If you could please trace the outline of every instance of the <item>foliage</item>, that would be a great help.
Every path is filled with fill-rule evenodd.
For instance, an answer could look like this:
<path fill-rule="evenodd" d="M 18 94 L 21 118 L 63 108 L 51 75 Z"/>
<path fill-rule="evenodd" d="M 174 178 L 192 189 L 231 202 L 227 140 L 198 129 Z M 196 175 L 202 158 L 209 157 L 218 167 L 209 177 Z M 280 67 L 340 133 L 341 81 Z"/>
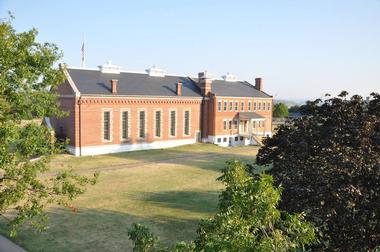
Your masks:
<path fill-rule="evenodd" d="M 300 112 L 300 106 L 298 105 L 293 105 L 295 106 L 291 106 L 288 110 L 288 112 L 296 113 Z"/>
<path fill-rule="evenodd" d="M 274 105 L 273 113 L 273 117 L 279 118 L 283 118 L 288 116 L 289 113 L 288 110 L 287 106 L 283 103 L 278 103 Z"/>
<path fill-rule="evenodd" d="M 49 129 L 40 123 L 44 117 L 65 115 L 59 109 L 57 101 L 56 87 L 63 81 L 63 73 L 52 65 L 62 56 L 54 44 L 45 43 L 41 44 L 34 41 L 38 32 L 34 29 L 26 32 L 18 33 L 12 28 L 11 20 L 0 21 L 0 216 L 8 219 L 10 226 L 10 235 L 15 236 L 17 227 L 25 222 L 29 222 L 32 226 L 41 230 L 45 229 L 47 217 L 43 210 L 47 204 L 55 203 L 67 206 L 71 200 L 83 192 L 86 184 L 95 182 L 95 180 L 75 175 L 69 172 L 63 172 L 54 177 L 44 177 L 39 174 L 47 171 L 47 163 L 51 155 L 58 152 L 62 149 L 62 145 L 56 142 Z"/>
<path fill-rule="evenodd" d="M 155 237 L 146 228 L 133 232 L 133 234 L 140 234 L 141 238 L 130 237 L 135 243 L 135 248 L 148 247 L 152 250 L 134 250 L 138 251 L 256 251 L 278 251 L 303 250 L 311 244 L 317 242 L 316 231 L 312 224 L 304 220 L 304 214 L 297 214 L 291 215 L 276 208 L 281 197 L 281 189 L 273 187 L 272 177 L 265 174 L 258 175 L 252 178 L 248 172 L 248 167 L 240 161 L 230 161 L 223 170 L 223 174 L 219 179 L 227 186 L 220 196 L 219 208 L 218 212 L 214 217 L 207 220 L 202 220 L 199 224 L 195 241 L 188 244 L 183 242 L 168 248 L 161 248 L 157 244 L 152 246 L 150 237 Z M 138 245 L 137 241 L 146 241 L 146 245 Z M 137 230 L 135 224 L 133 230 Z"/>
<path fill-rule="evenodd" d="M 325 246 L 332 250 L 351 251 L 358 251 L 373 250 L 380 242 L 380 95 L 372 93 L 369 101 L 363 100 L 361 96 L 355 95 L 348 99 L 348 92 L 343 92 L 337 97 L 322 101 L 318 99 L 301 107 L 301 111 L 305 116 L 279 128 L 277 134 L 270 138 L 265 140 L 265 145 L 259 151 L 256 162 L 261 165 L 268 164 L 273 164 L 271 172 L 276 182 L 284 187 L 283 197 L 279 208 L 291 212 L 308 211 L 308 218 L 320 227 L 325 228 L 324 233 Z"/>
<path fill-rule="evenodd" d="M 316 232 L 312 225 L 304 220 L 304 215 L 300 214 L 290 215 L 277 209 L 278 203 L 281 197 L 281 189 L 273 187 L 273 182 L 271 176 L 264 174 L 254 176 L 253 178 L 249 175 L 247 166 L 243 163 L 239 161 L 230 161 L 223 170 L 223 174 L 219 179 L 227 186 L 220 196 L 219 211 L 212 219 L 204 220 L 199 224 L 198 232 L 198 236 L 195 242 L 198 251 L 285 251 L 301 249 L 310 244 L 316 242 Z"/>
<path fill-rule="evenodd" d="M 129 239 L 133 241 L 134 243 L 134 247 L 133 251 L 136 252 L 146 252 L 151 248 L 152 248 L 156 245 L 158 238 L 146 227 L 142 225 L 134 223 L 131 228 L 128 232 Z"/>

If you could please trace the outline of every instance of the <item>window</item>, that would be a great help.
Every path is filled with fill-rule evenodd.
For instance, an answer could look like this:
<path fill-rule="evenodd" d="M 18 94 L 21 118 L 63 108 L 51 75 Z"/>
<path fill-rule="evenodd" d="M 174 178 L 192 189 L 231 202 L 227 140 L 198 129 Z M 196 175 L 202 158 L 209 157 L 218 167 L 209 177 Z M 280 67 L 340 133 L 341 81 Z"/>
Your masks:
<path fill-rule="evenodd" d="M 220 101 L 218 101 L 218 112 L 221 112 L 222 110 L 222 102 Z"/>
<path fill-rule="evenodd" d="M 146 120 L 145 116 L 145 111 L 139 111 L 139 138 L 145 138 L 146 132 L 145 133 Z"/>
<path fill-rule="evenodd" d="M 221 143 L 221 138 L 217 138 L 217 142 L 220 143 Z"/>
<path fill-rule="evenodd" d="M 128 129 L 129 123 L 129 116 L 128 111 L 122 111 L 121 116 L 122 114 L 121 122 L 122 120 L 122 139 L 128 139 L 129 135 L 129 127 Z"/>
<path fill-rule="evenodd" d="M 227 138 L 223 138 L 223 142 L 227 142 Z"/>
<path fill-rule="evenodd" d="M 261 102 L 259 102 L 258 105 L 258 110 L 261 110 Z"/>
<path fill-rule="evenodd" d="M 232 120 L 229 120 L 228 123 L 228 127 L 231 131 L 232 127 Z"/>
<path fill-rule="evenodd" d="M 243 137 L 241 135 L 240 140 L 241 141 L 243 141 Z"/>
<path fill-rule="evenodd" d="M 224 101 L 224 104 L 223 111 L 227 111 L 228 102 L 226 101 Z"/>
<path fill-rule="evenodd" d="M 248 111 L 251 111 L 251 108 L 252 104 L 249 100 L 248 105 Z"/>
<path fill-rule="evenodd" d="M 254 128 L 255 130 L 256 126 L 256 121 L 253 121 L 252 128 Z"/>
<path fill-rule="evenodd" d="M 245 111 L 244 110 L 245 105 L 244 102 L 241 102 L 241 111 Z"/>
<path fill-rule="evenodd" d="M 190 135 L 190 111 L 188 110 L 184 112 L 184 135 Z"/>
<path fill-rule="evenodd" d="M 155 137 L 161 137 L 161 122 L 162 118 L 161 115 L 161 111 L 155 111 Z"/>
<path fill-rule="evenodd" d="M 240 139 L 238 137 L 235 137 L 235 142 L 236 142 Z"/>
<path fill-rule="evenodd" d="M 173 110 L 171 111 L 170 112 L 170 136 L 175 136 L 176 134 L 176 112 L 177 111 Z"/>
<path fill-rule="evenodd" d="M 235 103 L 235 111 L 238 111 L 238 108 L 239 104 L 237 100 Z"/>
<path fill-rule="evenodd" d="M 253 110 L 256 111 L 257 107 L 255 106 L 257 105 L 255 101 L 254 104 Z"/>
<path fill-rule="evenodd" d="M 271 104 L 272 103 L 268 102 L 267 107 L 268 111 L 272 110 L 271 109 Z"/>
<path fill-rule="evenodd" d="M 108 111 L 105 111 L 103 114 L 103 139 L 109 141 L 111 140 L 110 133 L 110 113 L 112 112 Z"/>
<path fill-rule="evenodd" d="M 225 119 L 223 122 L 223 129 L 226 130 L 227 130 L 227 122 Z"/>
<path fill-rule="evenodd" d="M 232 111 L 233 111 L 233 101 L 230 101 L 229 104 L 229 110 Z"/>
<path fill-rule="evenodd" d="M 263 109 L 265 112 L 266 106 L 265 108 L 266 104 L 264 101 L 262 105 L 263 105 Z"/>
<path fill-rule="evenodd" d="M 238 121 L 236 118 L 234 121 L 234 129 L 238 129 Z"/>

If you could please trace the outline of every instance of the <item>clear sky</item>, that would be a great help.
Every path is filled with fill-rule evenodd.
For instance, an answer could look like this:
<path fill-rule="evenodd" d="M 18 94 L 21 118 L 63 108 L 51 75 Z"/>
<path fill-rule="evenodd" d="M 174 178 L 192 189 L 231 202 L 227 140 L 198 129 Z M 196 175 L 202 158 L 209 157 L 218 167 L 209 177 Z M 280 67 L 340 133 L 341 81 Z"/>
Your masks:
<path fill-rule="evenodd" d="M 38 41 L 55 42 L 64 53 L 63 61 L 72 66 L 81 66 L 81 47 L 84 33 L 86 44 L 86 67 L 95 67 L 110 59 L 115 64 L 130 70 L 144 70 L 154 64 L 170 73 L 184 74 L 193 76 L 205 69 L 217 76 L 230 72 L 240 78 L 252 82 L 255 77 L 263 77 L 265 90 L 277 98 L 296 99 L 318 98 L 325 93 L 337 94 L 342 90 L 367 96 L 372 91 L 380 92 L 380 0 L 245 0 L 188 0 L 178 1 L 160 0 L 120 1 L 111 0 L 104 1 L 0 0 L 0 16 L 4 17 L 9 10 L 15 15 L 14 27 L 20 32 L 35 27 L 39 30 Z"/>

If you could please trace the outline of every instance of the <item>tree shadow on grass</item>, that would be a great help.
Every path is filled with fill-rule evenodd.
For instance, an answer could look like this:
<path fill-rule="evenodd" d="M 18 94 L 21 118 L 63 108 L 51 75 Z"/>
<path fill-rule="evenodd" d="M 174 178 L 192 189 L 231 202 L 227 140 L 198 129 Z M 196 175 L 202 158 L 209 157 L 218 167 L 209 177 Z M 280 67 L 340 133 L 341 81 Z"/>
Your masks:
<path fill-rule="evenodd" d="M 157 206 L 161 206 L 167 208 L 177 209 L 200 213 L 211 215 L 217 211 L 218 196 L 221 192 L 213 191 L 201 191 L 197 192 L 191 191 L 163 191 L 165 192 L 151 193 L 144 193 L 144 201 Z"/>
<path fill-rule="evenodd" d="M 21 229 L 13 240 L 28 251 L 66 252 L 71 251 L 132 251 L 133 245 L 129 239 L 127 233 L 132 223 L 140 223 L 147 226 L 157 235 L 164 244 L 169 245 L 184 240 L 188 241 L 194 238 L 199 219 L 175 218 L 157 215 L 152 218 L 147 218 L 113 211 L 105 210 L 85 209 L 81 207 L 76 214 L 67 209 L 58 208 L 49 212 L 49 229 L 44 232 L 38 232 L 26 226 Z M 2 222 L 0 225 L 1 232 L 4 233 L 4 226 Z"/>

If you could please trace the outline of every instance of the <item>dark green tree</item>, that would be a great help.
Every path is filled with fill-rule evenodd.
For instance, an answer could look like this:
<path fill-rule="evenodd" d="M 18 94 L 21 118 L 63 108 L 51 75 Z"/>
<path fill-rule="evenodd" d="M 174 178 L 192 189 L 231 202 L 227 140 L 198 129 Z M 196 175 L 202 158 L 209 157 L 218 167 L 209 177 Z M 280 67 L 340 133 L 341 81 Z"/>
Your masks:
<path fill-rule="evenodd" d="M 349 98 L 347 92 L 343 92 L 337 97 L 322 101 L 318 99 L 301 107 L 301 111 L 305 116 L 281 126 L 273 137 L 265 140 L 264 145 L 258 152 L 257 163 L 261 165 L 274 165 L 270 172 L 274 177 L 276 183 L 282 185 L 284 189 L 280 208 L 290 212 L 308 212 L 307 218 L 323 229 L 325 246 L 332 250 L 347 251 L 364 251 L 371 250 L 380 244 L 380 95 L 373 93 L 368 101 L 359 96 L 355 95 Z"/>
<path fill-rule="evenodd" d="M 53 65 L 62 55 L 54 44 L 46 43 L 41 44 L 35 41 L 37 33 L 35 29 L 25 32 L 17 33 L 13 28 L 10 20 L 1 20 L 0 25 L 0 216 L 9 221 L 11 235 L 15 235 L 17 227 L 25 222 L 29 222 L 32 226 L 41 230 L 45 229 L 47 217 L 43 209 L 48 205 L 54 203 L 67 206 L 72 199 L 84 192 L 84 186 L 89 183 L 94 183 L 96 179 L 91 179 L 66 172 L 60 173 L 53 177 L 40 175 L 48 170 L 47 164 L 51 155 L 60 151 L 62 146 L 56 142 L 49 129 L 41 123 L 42 119 L 53 115 L 60 116 L 64 115 L 59 109 L 57 99 L 56 88 L 63 80 L 63 73 Z"/>
<path fill-rule="evenodd" d="M 281 197 L 281 189 L 273 186 L 272 176 L 264 174 L 251 176 L 247 165 L 239 161 L 229 161 L 223 171 L 223 175 L 218 179 L 224 183 L 226 187 L 220 196 L 219 207 L 218 211 L 215 216 L 207 220 L 202 220 L 199 224 L 195 241 L 188 244 L 184 243 L 177 244 L 173 247 L 165 248 L 160 247 L 154 238 L 154 235 L 145 228 L 135 225 L 129 234 L 131 239 L 135 242 L 135 251 L 180 251 L 184 252 L 199 251 L 237 251 L 241 252 L 256 251 L 301 251 L 307 248 L 309 245 L 317 242 L 317 237 L 316 230 L 312 224 L 304 220 L 304 214 L 289 214 L 283 211 L 280 211 L 277 207 Z M 142 241 L 146 241 L 146 245 L 141 245 Z M 140 238 L 136 238 L 136 234 L 140 234 Z M 152 246 L 152 240 L 155 245 Z"/>
<path fill-rule="evenodd" d="M 287 106 L 283 103 L 276 103 L 274 106 L 273 113 L 273 117 L 278 118 L 283 118 L 287 117 L 289 113 L 288 110 Z"/>

